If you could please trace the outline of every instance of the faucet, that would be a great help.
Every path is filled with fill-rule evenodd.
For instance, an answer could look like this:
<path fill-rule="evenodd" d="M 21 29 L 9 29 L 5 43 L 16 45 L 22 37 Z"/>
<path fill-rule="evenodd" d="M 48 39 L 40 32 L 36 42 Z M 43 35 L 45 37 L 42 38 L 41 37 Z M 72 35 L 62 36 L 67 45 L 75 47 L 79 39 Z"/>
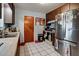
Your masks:
<path fill-rule="evenodd" d="M 4 30 L 0 30 L 0 37 L 4 37 L 5 35 Z"/>
<path fill-rule="evenodd" d="M 6 36 L 5 35 L 4 30 L 2 30 L 2 37 Z"/>
<path fill-rule="evenodd" d="M 0 47 L 1 46 L 5 43 L 0 43 Z"/>

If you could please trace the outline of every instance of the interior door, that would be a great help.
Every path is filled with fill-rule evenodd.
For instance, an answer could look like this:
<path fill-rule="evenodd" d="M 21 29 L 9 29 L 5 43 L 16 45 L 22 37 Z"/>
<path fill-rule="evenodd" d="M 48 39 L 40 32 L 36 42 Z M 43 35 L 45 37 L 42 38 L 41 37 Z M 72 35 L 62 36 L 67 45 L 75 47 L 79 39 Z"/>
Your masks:
<path fill-rule="evenodd" d="M 28 42 L 33 42 L 34 40 L 34 17 L 30 16 L 24 16 L 24 39 L 25 43 Z"/>

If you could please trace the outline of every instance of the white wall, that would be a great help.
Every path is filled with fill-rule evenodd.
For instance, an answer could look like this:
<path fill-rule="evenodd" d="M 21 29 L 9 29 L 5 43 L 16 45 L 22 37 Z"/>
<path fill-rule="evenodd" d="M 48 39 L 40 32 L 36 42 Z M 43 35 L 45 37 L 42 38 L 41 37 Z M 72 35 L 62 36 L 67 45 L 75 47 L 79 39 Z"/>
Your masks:
<path fill-rule="evenodd" d="M 46 18 L 45 14 L 40 12 L 35 12 L 24 10 L 20 9 L 16 9 L 15 12 L 15 25 L 19 27 L 20 29 L 21 35 L 20 33 L 20 38 L 21 42 L 24 42 L 24 16 L 34 16 L 34 18 L 37 17 Z M 35 33 L 35 30 L 34 31 Z M 35 34 L 34 33 L 34 35 L 35 35 Z"/>

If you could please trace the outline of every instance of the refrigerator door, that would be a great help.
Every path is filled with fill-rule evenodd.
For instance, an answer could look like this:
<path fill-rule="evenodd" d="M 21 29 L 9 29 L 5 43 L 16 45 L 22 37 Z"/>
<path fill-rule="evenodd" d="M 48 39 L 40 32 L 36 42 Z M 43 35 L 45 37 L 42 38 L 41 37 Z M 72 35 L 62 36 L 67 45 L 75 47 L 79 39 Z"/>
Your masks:
<path fill-rule="evenodd" d="M 73 29 L 71 39 L 72 37 L 72 41 L 79 42 L 79 10 L 73 10 L 73 16 L 74 14 L 73 21 Z"/>
<path fill-rule="evenodd" d="M 56 29 L 56 38 L 59 39 L 64 39 L 65 35 L 65 17 L 64 13 L 57 15 L 57 16 L 56 20 L 57 18 Z"/>
<path fill-rule="evenodd" d="M 70 55 L 73 56 L 79 56 L 79 46 L 75 44 L 74 45 L 70 45 L 70 51 L 71 51 Z"/>
<path fill-rule="evenodd" d="M 71 38 L 73 27 L 72 28 L 73 22 L 72 23 L 73 19 L 73 11 L 70 11 L 66 12 L 66 40 L 72 41 L 71 40 Z"/>
<path fill-rule="evenodd" d="M 63 56 L 70 56 L 70 46 L 69 42 L 63 40 L 59 40 L 58 43 L 58 52 Z"/>
<path fill-rule="evenodd" d="M 78 42 L 79 40 L 79 11 L 77 10 L 71 10 L 73 11 L 68 11 L 66 14 L 66 38 L 65 36 L 66 40 L 74 42 Z"/>

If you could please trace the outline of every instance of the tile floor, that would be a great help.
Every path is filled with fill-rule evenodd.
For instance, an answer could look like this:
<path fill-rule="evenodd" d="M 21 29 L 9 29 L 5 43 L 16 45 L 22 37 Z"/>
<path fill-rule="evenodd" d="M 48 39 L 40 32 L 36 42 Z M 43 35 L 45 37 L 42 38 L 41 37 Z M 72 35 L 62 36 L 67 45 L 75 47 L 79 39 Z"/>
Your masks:
<path fill-rule="evenodd" d="M 60 56 L 60 54 L 55 51 L 53 45 L 52 47 L 52 43 L 50 41 L 46 40 L 45 42 L 37 43 L 33 42 L 29 43 L 27 43 L 23 46 L 20 46 L 20 56 Z"/>

